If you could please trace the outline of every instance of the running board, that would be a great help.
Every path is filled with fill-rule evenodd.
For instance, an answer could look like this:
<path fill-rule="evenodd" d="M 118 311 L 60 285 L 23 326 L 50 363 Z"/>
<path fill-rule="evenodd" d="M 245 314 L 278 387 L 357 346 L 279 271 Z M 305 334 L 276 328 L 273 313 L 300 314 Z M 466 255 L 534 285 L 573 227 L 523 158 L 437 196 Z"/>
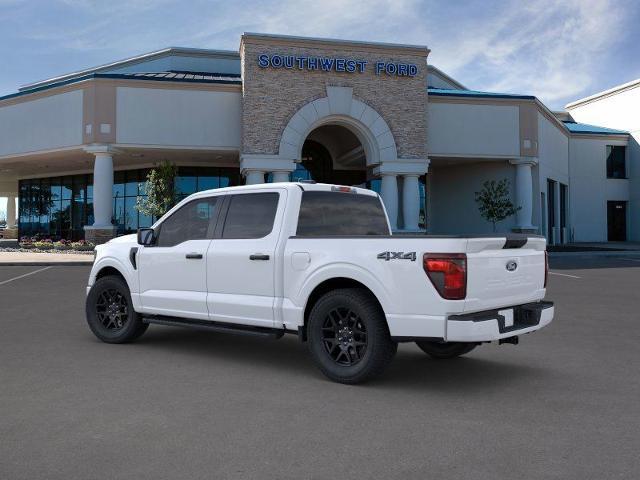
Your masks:
<path fill-rule="evenodd" d="M 243 325 L 238 325 L 219 322 L 163 316 L 143 316 L 142 323 L 170 326 L 174 326 L 187 327 L 218 332 L 243 335 L 279 338 L 284 335 L 284 330 L 280 329 L 259 327 L 254 327 Z"/>

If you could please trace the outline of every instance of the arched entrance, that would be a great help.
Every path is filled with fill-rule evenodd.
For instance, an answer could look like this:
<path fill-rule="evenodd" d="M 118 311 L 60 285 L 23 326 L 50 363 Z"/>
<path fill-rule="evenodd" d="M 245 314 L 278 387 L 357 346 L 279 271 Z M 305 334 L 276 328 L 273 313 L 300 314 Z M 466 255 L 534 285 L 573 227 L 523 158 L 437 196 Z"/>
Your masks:
<path fill-rule="evenodd" d="M 295 180 L 307 179 L 322 183 L 330 183 L 359 186 L 371 186 L 368 177 L 366 155 L 363 145 L 355 134 L 344 126 L 333 124 L 327 124 L 313 129 L 306 138 L 303 144 L 299 163 L 293 175 Z"/>
<path fill-rule="evenodd" d="M 423 228 L 420 224 L 424 187 L 420 187 L 420 178 L 428 169 L 428 160 L 417 158 L 399 158 L 394 136 L 384 118 L 375 110 L 354 96 L 351 87 L 326 86 L 327 96 L 316 99 L 304 105 L 291 116 L 281 134 L 277 154 L 243 153 L 240 159 L 240 168 L 247 184 L 260 183 L 267 181 L 279 182 L 312 179 L 318 182 L 362 186 L 379 192 L 384 202 L 392 229 L 417 231 Z"/>

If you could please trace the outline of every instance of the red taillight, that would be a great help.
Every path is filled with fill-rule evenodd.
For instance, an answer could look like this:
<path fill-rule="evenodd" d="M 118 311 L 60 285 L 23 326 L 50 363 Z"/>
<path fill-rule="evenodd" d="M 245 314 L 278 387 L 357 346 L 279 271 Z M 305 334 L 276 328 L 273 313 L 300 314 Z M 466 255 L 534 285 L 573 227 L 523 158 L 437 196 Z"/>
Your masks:
<path fill-rule="evenodd" d="M 549 270 L 548 255 L 547 251 L 545 250 L 545 263 L 544 282 L 544 288 L 546 288 L 547 284 L 548 274 Z"/>
<path fill-rule="evenodd" d="M 466 285 L 467 281 L 466 260 L 466 254 L 453 253 L 440 254 L 430 253 L 423 256 L 423 267 L 433 285 L 442 297 L 449 300 L 460 300 L 466 298 Z"/>

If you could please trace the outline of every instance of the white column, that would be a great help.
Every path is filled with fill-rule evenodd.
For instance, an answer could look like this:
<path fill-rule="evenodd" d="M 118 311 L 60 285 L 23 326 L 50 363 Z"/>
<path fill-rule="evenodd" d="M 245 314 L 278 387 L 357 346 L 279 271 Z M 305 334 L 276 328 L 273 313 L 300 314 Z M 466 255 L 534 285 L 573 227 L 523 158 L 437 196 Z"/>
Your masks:
<path fill-rule="evenodd" d="M 245 184 L 248 185 L 256 184 L 260 184 L 264 183 L 264 178 L 265 172 L 260 170 L 247 170 L 245 173 Z"/>
<path fill-rule="evenodd" d="M 15 228 L 16 224 L 16 207 L 15 196 L 7 196 L 7 216 L 6 220 L 8 229 Z"/>
<path fill-rule="evenodd" d="M 397 176 L 402 175 L 404 179 L 402 199 L 404 230 L 417 231 L 420 207 L 419 186 L 418 178 L 428 171 L 429 159 L 392 159 L 381 163 L 373 169 L 373 174 L 381 177 L 381 195 L 387 211 L 392 230 L 398 231 L 398 191 Z"/>
<path fill-rule="evenodd" d="M 274 171 L 272 172 L 273 178 L 273 183 L 288 182 L 289 182 L 289 171 Z"/>
<path fill-rule="evenodd" d="M 532 165 L 536 164 L 536 160 L 532 158 L 522 158 L 510 161 L 516 166 L 516 180 L 515 184 L 516 206 L 521 207 L 516 214 L 517 229 L 530 230 L 535 228 L 532 224 L 533 202 L 533 186 Z"/>
<path fill-rule="evenodd" d="M 398 194 L 397 177 L 395 173 L 381 173 L 381 197 L 382 197 L 392 230 L 397 230 L 398 201 Z"/>
<path fill-rule="evenodd" d="M 289 181 L 288 174 L 296 168 L 293 159 L 282 158 L 278 155 L 266 154 L 241 154 L 240 161 L 240 172 L 245 178 L 245 184 L 249 185 L 265 183 L 264 176 L 266 172 L 273 172 L 273 182 L 285 182 Z"/>
<path fill-rule="evenodd" d="M 418 226 L 419 220 L 420 208 L 419 175 L 415 174 L 405 174 L 403 177 L 403 216 L 404 230 L 411 231 L 416 231 L 420 228 Z"/>
<path fill-rule="evenodd" d="M 95 152 L 94 171 L 93 196 L 94 222 L 93 226 L 99 228 L 112 228 L 113 206 L 113 160 L 111 152 Z"/>

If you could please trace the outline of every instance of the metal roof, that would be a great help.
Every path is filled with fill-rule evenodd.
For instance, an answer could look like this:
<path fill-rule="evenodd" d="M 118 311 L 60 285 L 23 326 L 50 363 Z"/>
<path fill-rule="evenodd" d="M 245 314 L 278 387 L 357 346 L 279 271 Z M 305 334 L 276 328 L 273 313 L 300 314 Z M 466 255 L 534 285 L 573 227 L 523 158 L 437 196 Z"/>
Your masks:
<path fill-rule="evenodd" d="M 104 78 L 111 79 L 123 79 L 174 82 L 214 84 L 231 84 L 242 85 L 241 75 L 191 72 L 180 72 L 170 71 L 168 72 L 150 72 L 121 74 L 109 73 L 94 73 L 52 83 L 0 97 L 0 101 L 23 96 L 42 91 L 58 87 L 81 82 L 87 80 Z"/>
<path fill-rule="evenodd" d="M 154 59 L 174 55 L 201 56 L 225 58 L 239 59 L 239 53 L 235 51 L 192 48 L 180 47 L 169 47 L 163 49 L 138 55 L 124 59 L 70 73 L 47 79 L 27 84 L 20 87 L 18 91 L 29 90 L 50 84 L 94 73 L 98 73 L 110 70 L 140 63 Z"/>
<path fill-rule="evenodd" d="M 569 121 L 563 121 L 564 125 L 568 128 L 571 133 L 580 134 L 619 135 L 627 135 L 630 133 L 628 131 L 612 129 L 603 127 Z"/>
<path fill-rule="evenodd" d="M 124 74 L 115 74 L 125 78 L 130 78 L 156 80 L 189 81 L 203 81 L 219 83 L 241 83 L 241 75 L 237 74 L 202 72 L 181 71 L 171 70 L 170 71 L 158 72 L 136 72 Z M 101 76 L 104 74 L 97 74 Z"/>
<path fill-rule="evenodd" d="M 464 97 L 487 98 L 500 98 L 523 99 L 533 100 L 537 97 L 530 95 L 515 94 L 503 93 L 489 92 L 470 90 L 446 89 L 433 88 L 428 88 L 428 95 L 445 96 L 459 96 Z"/>

